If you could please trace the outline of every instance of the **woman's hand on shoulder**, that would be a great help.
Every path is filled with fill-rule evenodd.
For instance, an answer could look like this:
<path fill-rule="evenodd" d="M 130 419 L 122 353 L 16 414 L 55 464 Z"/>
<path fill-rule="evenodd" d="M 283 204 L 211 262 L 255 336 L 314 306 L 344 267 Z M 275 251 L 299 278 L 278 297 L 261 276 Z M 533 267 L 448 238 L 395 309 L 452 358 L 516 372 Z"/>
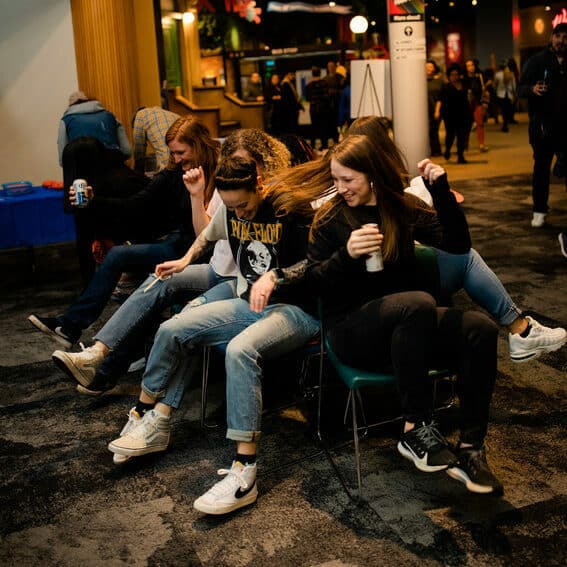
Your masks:
<path fill-rule="evenodd" d="M 428 158 L 423 160 L 418 163 L 418 169 L 421 175 L 431 184 L 436 183 L 434 182 L 446 173 L 443 167 L 439 165 L 434 163 Z"/>
<path fill-rule="evenodd" d="M 183 173 L 183 181 L 187 190 L 191 197 L 199 197 L 204 198 L 205 182 L 205 175 L 202 166 L 198 166 L 200 167 L 190 169 Z"/>
<path fill-rule="evenodd" d="M 376 225 L 365 225 L 360 228 L 353 230 L 347 242 L 347 252 L 351 258 L 356 259 L 380 250 L 384 237 Z"/>

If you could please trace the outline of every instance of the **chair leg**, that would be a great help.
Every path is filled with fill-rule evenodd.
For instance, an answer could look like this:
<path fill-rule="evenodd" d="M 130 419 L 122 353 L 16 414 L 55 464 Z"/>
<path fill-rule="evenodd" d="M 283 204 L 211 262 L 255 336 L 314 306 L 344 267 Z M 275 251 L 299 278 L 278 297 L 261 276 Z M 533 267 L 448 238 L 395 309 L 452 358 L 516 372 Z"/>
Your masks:
<path fill-rule="evenodd" d="M 356 472 L 357 476 L 358 494 L 359 499 L 362 499 L 362 491 L 361 468 L 360 452 L 359 443 L 358 429 L 357 418 L 357 412 L 356 408 L 357 404 L 357 396 L 353 394 L 353 391 L 351 390 L 349 395 L 351 400 L 352 408 L 352 417 L 353 435 L 355 451 Z"/>
<path fill-rule="evenodd" d="M 317 415 L 317 437 L 319 441 L 323 441 L 321 429 L 321 417 L 322 407 L 323 385 L 323 353 L 321 352 L 319 359 L 319 365 L 318 388 Z"/>
<path fill-rule="evenodd" d="M 200 422 L 201 428 L 214 428 L 218 426 L 212 425 L 207 424 L 206 419 L 208 384 L 208 376 L 209 372 L 211 348 L 206 345 L 203 347 L 202 376 L 201 407 L 201 417 Z"/>

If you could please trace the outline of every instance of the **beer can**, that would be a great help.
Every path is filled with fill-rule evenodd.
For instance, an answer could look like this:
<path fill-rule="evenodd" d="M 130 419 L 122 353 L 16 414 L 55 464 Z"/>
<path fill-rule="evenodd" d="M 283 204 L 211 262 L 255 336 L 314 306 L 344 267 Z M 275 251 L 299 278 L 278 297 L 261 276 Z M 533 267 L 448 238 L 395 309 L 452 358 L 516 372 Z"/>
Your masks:
<path fill-rule="evenodd" d="M 75 192 L 76 198 L 75 207 L 84 207 L 88 204 L 87 181 L 84 179 L 75 179 L 73 182 L 73 188 Z"/>
<path fill-rule="evenodd" d="M 380 250 L 367 255 L 366 261 L 366 272 L 377 272 L 383 270 L 383 263 L 382 254 Z M 369 226 L 376 227 L 379 226 L 375 223 L 368 223 L 363 226 Z"/>

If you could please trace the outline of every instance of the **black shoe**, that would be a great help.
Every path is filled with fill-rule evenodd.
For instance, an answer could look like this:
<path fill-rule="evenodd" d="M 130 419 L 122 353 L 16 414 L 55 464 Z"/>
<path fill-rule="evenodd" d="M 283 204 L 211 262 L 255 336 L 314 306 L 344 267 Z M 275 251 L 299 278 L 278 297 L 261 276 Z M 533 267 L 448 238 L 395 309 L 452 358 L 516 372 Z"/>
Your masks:
<path fill-rule="evenodd" d="M 466 164 L 469 162 L 463 156 L 459 156 L 457 162 L 459 164 Z"/>
<path fill-rule="evenodd" d="M 449 151 L 446 151 L 444 154 L 444 156 L 445 160 L 449 161 L 450 159 L 450 155 L 451 155 Z"/>
<path fill-rule="evenodd" d="M 57 343 L 64 346 L 66 348 L 70 348 L 80 339 L 80 333 L 73 333 L 63 328 L 57 318 L 39 317 L 33 314 L 28 317 L 28 321 L 38 329 L 44 333 Z"/>
<path fill-rule="evenodd" d="M 501 131 L 506 133 L 509 132 L 509 128 L 507 127 L 503 127 L 502 126 Z"/>
<path fill-rule="evenodd" d="M 488 466 L 484 449 L 465 448 L 457 450 L 458 464 L 447 469 L 447 474 L 453 478 L 463 483 L 469 491 L 480 494 L 484 494 L 503 495 L 503 487 Z"/>
<path fill-rule="evenodd" d="M 113 389 L 116 385 L 118 380 L 116 377 L 111 377 L 97 372 L 92 382 L 87 387 L 77 383 L 76 391 L 84 395 L 99 396 Z"/>
<path fill-rule="evenodd" d="M 424 422 L 417 424 L 413 430 L 403 433 L 397 446 L 399 452 L 406 458 L 412 461 L 417 468 L 424 472 L 434 472 L 444 470 L 457 463 L 457 459 L 450 449 L 447 441 L 436 428 L 436 424 L 433 421 L 429 423 Z"/>

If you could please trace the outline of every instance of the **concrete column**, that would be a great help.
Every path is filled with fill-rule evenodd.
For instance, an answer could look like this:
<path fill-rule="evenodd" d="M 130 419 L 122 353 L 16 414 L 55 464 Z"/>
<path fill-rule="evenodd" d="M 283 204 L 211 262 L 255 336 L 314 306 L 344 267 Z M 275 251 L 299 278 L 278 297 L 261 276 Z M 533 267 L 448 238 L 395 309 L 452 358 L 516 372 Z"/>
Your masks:
<path fill-rule="evenodd" d="M 426 41 L 423 3 L 412 3 L 413 13 L 407 12 L 403 4 L 398 6 L 391 0 L 388 4 L 388 24 L 391 64 L 391 76 L 394 138 L 396 143 L 406 156 L 410 175 L 417 175 L 417 162 L 429 155 L 427 97 L 427 83 L 425 67 L 426 53 Z"/>

